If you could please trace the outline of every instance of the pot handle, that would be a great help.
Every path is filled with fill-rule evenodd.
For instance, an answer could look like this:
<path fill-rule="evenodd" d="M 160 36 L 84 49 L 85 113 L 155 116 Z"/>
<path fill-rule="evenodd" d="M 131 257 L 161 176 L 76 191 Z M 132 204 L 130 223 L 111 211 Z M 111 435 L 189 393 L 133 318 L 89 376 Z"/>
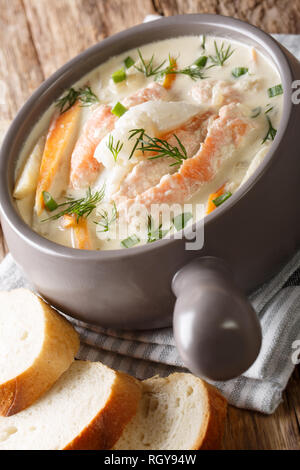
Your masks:
<path fill-rule="evenodd" d="M 175 275 L 172 282 L 172 289 L 177 298 L 174 310 L 173 325 L 176 346 L 185 365 L 193 373 L 199 376 L 213 380 L 229 380 L 239 375 L 250 367 L 257 357 L 260 350 L 262 337 L 260 324 L 255 311 L 244 293 L 235 285 L 231 271 L 224 261 L 218 258 L 210 257 L 199 257 L 180 269 Z"/>

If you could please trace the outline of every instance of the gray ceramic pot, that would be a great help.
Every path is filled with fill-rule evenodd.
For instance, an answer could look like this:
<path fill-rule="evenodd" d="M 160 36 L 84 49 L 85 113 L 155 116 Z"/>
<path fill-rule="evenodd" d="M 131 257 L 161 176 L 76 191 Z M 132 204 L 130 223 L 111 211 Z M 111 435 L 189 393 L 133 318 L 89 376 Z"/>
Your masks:
<path fill-rule="evenodd" d="M 145 329 L 171 326 L 173 317 L 175 337 L 179 351 L 186 365 L 197 374 L 214 379 L 227 379 L 239 374 L 249 367 L 259 352 L 261 339 L 259 322 L 245 295 L 267 280 L 295 253 L 300 240 L 300 228 L 297 205 L 300 179 L 300 162 L 298 146 L 300 107 L 291 103 L 292 81 L 300 77 L 300 64 L 271 37 L 254 27 L 232 18 L 210 15 L 186 15 L 167 18 L 132 28 L 107 39 L 87 50 L 61 68 L 40 87 L 22 108 L 10 128 L 2 148 L 0 162 L 0 185 L 1 219 L 8 246 L 15 259 L 22 267 L 41 295 L 57 308 L 83 321 L 112 328 Z M 205 219 L 205 241 L 202 250 L 190 251 L 185 250 L 185 240 L 162 240 L 146 246 L 117 251 L 82 251 L 60 246 L 41 237 L 23 222 L 16 210 L 12 197 L 14 167 L 24 140 L 39 117 L 62 92 L 85 74 L 112 56 L 151 41 L 177 36 L 210 33 L 218 36 L 234 38 L 253 46 L 264 53 L 278 69 L 285 92 L 282 120 L 271 150 L 255 174 L 224 204 Z"/>

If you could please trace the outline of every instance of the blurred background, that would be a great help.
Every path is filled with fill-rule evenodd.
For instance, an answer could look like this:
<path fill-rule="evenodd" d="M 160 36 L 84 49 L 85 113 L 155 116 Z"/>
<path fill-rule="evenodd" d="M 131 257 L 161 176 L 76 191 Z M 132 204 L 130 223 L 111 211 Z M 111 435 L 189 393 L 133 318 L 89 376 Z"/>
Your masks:
<path fill-rule="evenodd" d="M 300 33 L 300 0 L 132 0 L 0 0 L 0 81 L 0 109 L 2 121 L 11 119 L 19 107 L 39 84 L 65 62 L 89 46 L 109 35 L 142 22 L 146 15 L 160 14 L 165 16 L 188 13 L 215 13 L 237 17 L 260 27 L 269 33 Z"/>

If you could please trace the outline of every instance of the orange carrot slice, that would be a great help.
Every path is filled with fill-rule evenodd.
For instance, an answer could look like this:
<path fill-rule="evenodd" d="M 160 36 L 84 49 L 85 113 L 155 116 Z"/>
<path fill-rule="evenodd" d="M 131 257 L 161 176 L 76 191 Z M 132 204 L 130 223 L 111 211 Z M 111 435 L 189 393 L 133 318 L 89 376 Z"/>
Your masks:
<path fill-rule="evenodd" d="M 76 221 L 74 216 L 67 214 L 66 214 L 62 216 L 60 223 L 61 228 L 65 229 L 73 227 L 75 225 Z"/>
<path fill-rule="evenodd" d="M 163 83 L 163 87 L 166 89 L 170 89 L 173 84 L 173 83 L 176 78 L 176 74 L 167 74 L 164 79 Z M 170 63 L 171 69 L 172 71 L 176 70 L 177 66 L 176 60 L 174 58 L 170 58 Z"/>
<path fill-rule="evenodd" d="M 37 215 L 41 215 L 44 208 L 43 191 L 49 191 L 54 199 L 58 198 L 66 188 L 68 184 L 69 178 L 70 157 L 75 143 L 76 133 L 79 121 L 80 111 L 80 106 L 78 102 L 71 108 L 63 114 L 57 115 L 53 119 L 49 129 L 43 154 L 40 169 L 36 193 L 35 208 Z"/>
<path fill-rule="evenodd" d="M 215 210 L 217 206 L 215 205 L 213 201 L 224 193 L 225 185 L 224 183 L 215 193 L 211 193 L 209 196 L 207 206 L 206 215 L 210 214 L 213 210 Z"/>
<path fill-rule="evenodd" d="M 81 218 L 77 223 L 75 220 L 75 224 L 72 228 L 72 239 L 73 247 L 78 249 L 87 250 L 91 250 L 92 246 L 90 237 L 88 229 L 87 221 L 85 218 Z"/>
<path fill-rule="evenodd" d="M 78 221 L 76 216 L 74 215 L 65 214 L 62 218 L 61 223 L 61 227 L 64 229 L 72 229 L 71 235 L 73 248 L 88 250 L 92 249 L 92 245 L 89 234 L 87 220 L 81 217 Z"/>
<path fill-rule="evenodd" d="M 257 62 L 257 54 L 256 49 L 252 47 L 251 50 L 252 58 L 255 63 Z"/>

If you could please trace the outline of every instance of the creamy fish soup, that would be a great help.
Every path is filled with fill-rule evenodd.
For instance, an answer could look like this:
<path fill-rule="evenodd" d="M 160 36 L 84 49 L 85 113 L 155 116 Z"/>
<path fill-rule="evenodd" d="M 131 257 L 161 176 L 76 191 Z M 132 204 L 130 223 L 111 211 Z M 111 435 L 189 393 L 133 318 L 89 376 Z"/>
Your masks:
<path fill-rule="evenodd" d="M 44 115 L 28 138 L 17 166 L 14 196 L 21 216 L 36 232 L 57 243 L 75 248 L 91 250 L 124 249 L 159 240 L 192 225 L 195 220 L 219 209 L 249 177 L 263 160 L 275 137 L 281 116 L 283 91 L 279 74 L 269 61 L 255 49 L 237 42 L 217 37 L 190 36 L 170 39 L 146 45 L 113 58 L 100 66 L 63 94 Z"/>

